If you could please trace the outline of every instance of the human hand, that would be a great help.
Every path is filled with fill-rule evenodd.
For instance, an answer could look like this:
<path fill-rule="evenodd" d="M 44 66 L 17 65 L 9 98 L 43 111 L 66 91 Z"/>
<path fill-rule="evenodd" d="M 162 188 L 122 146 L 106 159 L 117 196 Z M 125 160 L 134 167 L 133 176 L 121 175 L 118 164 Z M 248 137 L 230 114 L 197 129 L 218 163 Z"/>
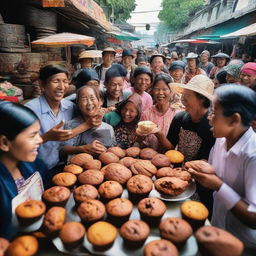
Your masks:
<path fill-rule="evenodd" d="M 214 167 L 207 162 L 203 160 L 193 160 L 195 161 L 190 161 L 185 163 L 185 167 L 188 168 L 190 168 L 198 172 L 209 174 L 214 174 L 216 173 Z"/>
<path fill-rule="evenodd" d="M 100 142 L 101 141 L 95 140 L 91 143 L 86 145 L 81 146 L 81 152 L 95 154 L 100 154 L 107 151 L 106 147 Z"/>

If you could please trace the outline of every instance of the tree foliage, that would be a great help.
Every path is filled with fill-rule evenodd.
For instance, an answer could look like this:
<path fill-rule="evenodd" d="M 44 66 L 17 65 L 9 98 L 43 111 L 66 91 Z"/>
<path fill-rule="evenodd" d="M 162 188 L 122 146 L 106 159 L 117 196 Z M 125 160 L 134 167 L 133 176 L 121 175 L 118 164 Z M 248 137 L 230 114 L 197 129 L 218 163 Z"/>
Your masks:
<path fill-rule="evenodd" d="M 177 30 L 182 28 L 186 26 L 189 22 L 189 20 L 193 14 L 200 9 L 204 5 L 205 1 L 203 0 L 163 0 L 162 3 L 162 10 L 160 11 L 158 16 L 160 20 L 169 26 L 174 30 Z"/>

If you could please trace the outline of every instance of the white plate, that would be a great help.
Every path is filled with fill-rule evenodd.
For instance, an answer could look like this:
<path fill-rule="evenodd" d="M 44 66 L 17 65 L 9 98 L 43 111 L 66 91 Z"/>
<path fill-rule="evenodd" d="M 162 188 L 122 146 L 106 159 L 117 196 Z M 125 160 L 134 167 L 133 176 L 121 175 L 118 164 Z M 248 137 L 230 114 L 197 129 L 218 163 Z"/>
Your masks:
<path fill-rule="evenodd" d="M 196 191 L 196 186 L 195 182 L 191 182 L 188 187 L 184 192 L 177 196 L 172 196 L 159 193 L 156 189 L 153 189 L 150 194 L 149 196 L 152 197 L 156 197 L 161 199 L 165 201 L 182 201 L 187 199 L 191 197 Z"/>

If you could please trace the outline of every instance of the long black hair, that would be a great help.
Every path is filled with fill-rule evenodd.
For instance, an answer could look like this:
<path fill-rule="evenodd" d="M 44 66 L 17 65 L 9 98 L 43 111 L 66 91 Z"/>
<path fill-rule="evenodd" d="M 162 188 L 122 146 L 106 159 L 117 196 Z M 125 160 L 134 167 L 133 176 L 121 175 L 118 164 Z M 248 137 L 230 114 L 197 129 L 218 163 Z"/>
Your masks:
<path fill-rule="evenodd" d="M 5 101 L 0 101 L 0 135 L 4 135 L 6 136 L 8 140 L 14 140 L 17 135 L 37 121 L 38 121 L 38 117 L 34 114 L 34 112 L 27 107 L 23 105 L 16 103 Z"/>
<path fill-rule="evenodd" d="M 251 122 L 256 119 L 256 94 L 253 90 L 249 88 L 244 86 L 231 84 L 227 84 L 216 89 L 215 91 L 215 95 L 219 104 L 220 104 L 223 110 L 223 112 L 224 116 L 228 117 L 234 114 L 235 113 L 239 113 L 241 117 L 243 125 L 247 127 L 250 126 Z"/>

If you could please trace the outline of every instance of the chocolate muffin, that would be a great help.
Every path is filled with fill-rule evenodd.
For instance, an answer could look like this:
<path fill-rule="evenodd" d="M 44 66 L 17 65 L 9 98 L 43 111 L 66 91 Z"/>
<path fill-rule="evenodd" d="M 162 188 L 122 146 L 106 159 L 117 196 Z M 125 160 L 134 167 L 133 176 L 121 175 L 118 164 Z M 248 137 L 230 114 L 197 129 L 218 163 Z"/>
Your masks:
<path fill-rule="evenodd" d="M 36 200 L 29 200 L 22 203 L 16 207 L 15 212 L 16 215 L 20 225 L 22 226 L 26 226 L 31 224 L 35 222 L 41 218 L 45 212 L 46 211 L 46 207 L 44 203 L 42 201 Z"/>
<path fill-rule="evenodd" d="M 4 238 L 0 237 L 0 256 L 4 256 L 5 252 L 9 246 L 10 245 L 9 241 Z"/>
<path fill-rule="evenodd" d="M 88 241 L 93 245 L 95 250 L 99 250 L 100 251 L 109 249 L 113 244 L 117 236 L 117 229 L 111 224 L 107 222 L 103 221 L 99 221 L 89 227 L 87 234 Z"/>
<path fill-rule="evenodd" d="M 70 165 L 66 165 L 63 170 L 64 172 L 68 172 L 74 174 L 74 175 L 78 175 L 83 172 L 83 168 L 80 166 L 73 164 L 68 164 Z"/>
<path fill-rule="evenodd" d="M 80 242 L 81 244 L 83 240 L 85 235 L 85 229 L 83 225 L 81 223 L 77 222 L 68 222 L 64 224 L 60 231 L 60 235 L 59 236 L 64 245 L 67 249 L 72 249 L 75 247 L 79 246 Z"/>
<path fill-rule="evenodd" d="M 24 235 L 17 238 L 13 241 L 10 244 L 7 250 L 6 251 L 5 256 L 32 256 L 36 254 L 38 250 L 38 246 L 39 247 L 37 239 L 33 236 L 28 235 Z"/>
<path fill-rule="evenodd" d="M 73 196 L 76 203 L 76 207 L 78 207 L 80 204 L 81 203 L 87 200 L 88 198 L 93 199 L 97 199 L 98 197 L 98 193 L 97 189 L 93 186 L 88 184 L 77 187 L 73 192 Z"/>
<path fill-rule="evenodd" d="M 125 222 L 128 221 L 128 220 L 133 209 L 133 205 L 130 200 L 123 198 L 117 198 L 112 200 L 106 205 L 106 209 L 108 214 L 108 220 L 116 226 L 119 227 Z"/>
<path fill-rule="evenodd" d="M 78 180 L 80 184 L 89 184 L 95 186 L 97 186 L 102 183 L 104 179 L 104 175 L 100 171 L 96 170 L 88 170 L 82 173 L 78 176 Z"/>
<path fill-rule="evenodd" d="M 145 221 L 151 226 L 158 226 L 159 223 L 162 217 L 166 211 L 167 209 L 166 205 L 160 199 L 151 197 L 149 198 L 145 198 L 141 200 L 138 204 L 138 209 L 140 213 L 141 217 L 141 219 Z"/>
<path fill-rule="evenodd" d="M 85 226 L 89 226 L 95 222 L 103 219 L 104 216 L 106 211 L 104 204 L 98 200 L 92 199 L 87 199 L 86 201 L 82 202 L 79 206 L 77 210 L 77 212 L 82 221 Z"/>
<path fill-rule="evenodd" d="M 160 240 L 155 240 L 148 243 L 146 245 L 144 248 L 144 256 L 151 256 L 155 255 L 160 256 L 179 256 L 179 253 L 177 249 L 174 244 L 173 244 L 169 241 L 162 239 Z"/>
<path fill-rule="evenodd" d="M 61 172 L 63 173 L 59 173 L 53 176 L 52 181 L 55 185 L 59 186 L 63 186 L 68 188 L 71 189 L 72 189 L 75 184 L 77 180 L 77 179 L 76 175 L 72 174 L 73 173 Z"/>
<path fill-rule="evenodd" d="M 152 179 L 147 176 L 138 174 L 140 175 L 136 175 L 130 178 L 127 183 L 127 189 L 129 192 L 129 199 L 133 201 L 133 202 L 137 202 L 143 198 L 147 197 L 153 188 L 153 183 Z"/>
<path fill-rule="evenodd" d="M 100 195 L 102 202 L 106 203 L 113 199 L 118 198 L 116 197 L 121 197 L 121 196 L 123 192 L 123 188 L 120 183 L 119 183 L 115 181 L 107 181 L 103 183 L 99 186 L 99 187 L 98 191 Z"/>
<path fill-rule="evenodd" d="M 66 209 L 62 207 L 52 207 L 46 212 L 43 223 L 42 228 L 43 232 L 48 235 L 48 236 L 53 237 L 57 236 L 60 230 L 64 224 L 65 222 L 66 213 Z"/>
<path fill-rule="evenodd" d="M 173 243 L 178 247 L 182 246 L 192 234 L 194 232 L 193 231 L 189 223 L 184 220 L 180 218 L 171 217 L 165 219 L 160 223 L 159 228 L 160 235 L 163 239 L 167 239 Z"/>
<path fill-rule="evenodd" d="M 44 191 L 42 195 L 42 200 L 46 205 L 48 207 L 56 206 L 65 207 L 65 206 L 67 202 L 70 197 L 71 193 L 69 189 L 63 186 L 54 186 Z"/>
<path fill-rule="evenodd" d="M 139 220 L 130 220 L 126 222 L 121 226 L 120 233 L 121 236 L 124 240 L 124 244 L 129 248 L 137 248 L 142 246 L 149 235 L 150 233 L 150 229 L 148 225 L 148 224 L 143 221 Z"/>

